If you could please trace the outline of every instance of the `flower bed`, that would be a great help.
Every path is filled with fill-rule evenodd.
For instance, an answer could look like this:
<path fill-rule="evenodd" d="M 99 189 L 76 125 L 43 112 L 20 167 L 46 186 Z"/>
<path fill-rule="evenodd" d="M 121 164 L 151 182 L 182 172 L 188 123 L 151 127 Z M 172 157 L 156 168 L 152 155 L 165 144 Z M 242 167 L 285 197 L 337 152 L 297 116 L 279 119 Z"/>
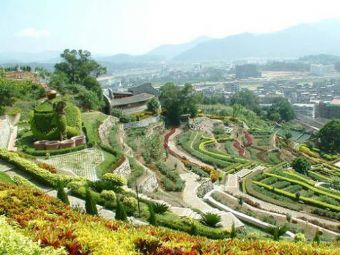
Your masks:
<path fill-rule="evenodd" d="M 241 255 L 267 254 L 322 255 L 336 255 L 340 253 L 340 249 L 336 243 L 322 243 L 317 246 L 307 243 L 297 243 L 286 241 L 276 242 L 269 240 L 255 240 L 245 238 L 232 240 L 228 239 L 217 241 L 195 236 L 191 236 L 182 232 L 149 226 L 134 226 L 121 222 L 105 220 L 101 218 L 82 214 L 72 210 L 56 199 L 51 198 L 40 192 L 29 188 L 0 184 L 0 199 L 1 209 L 12 222 L 16 222 L 34 241 L 39 241 L 40 245 L 45 247 L 63 248 L 71 255 L 83 255 L 87 254 L 98 255 L 119 255 L 128 254 L 135 255 L 139 254 L 160 255 L 168 254 L 179 255 L 220 255 L 224 254 Z M 190 230 L 189 222 L 186 229 Z M 34 254 L 44 254 L 42 253 L 30 253 Z"/>

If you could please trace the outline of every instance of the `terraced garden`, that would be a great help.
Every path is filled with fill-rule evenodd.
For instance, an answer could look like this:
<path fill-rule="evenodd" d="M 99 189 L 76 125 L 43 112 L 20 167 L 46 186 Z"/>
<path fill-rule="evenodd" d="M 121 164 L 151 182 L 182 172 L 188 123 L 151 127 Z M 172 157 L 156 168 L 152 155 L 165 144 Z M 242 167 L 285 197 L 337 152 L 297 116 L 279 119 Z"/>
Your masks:
<path fill-rule="evenodd" d="M 184 150 L 206 163 L 221 169 L 226 173 L 232 173 L 237 171 L 243 168 L 251 168 L 256 166 L 256 162 L 249 161 L 243 158 L 235 156 L 230 155 L 218 149 L 214 145 L 219 142 L 224 144 L 225 140 L 215 140 L 215 138 L 207 137 L 201 132 L 188 132 L 182 134 L 178 141 Z"/>
<path fill-rule="evenodd" d="M 291 209 L 298 210 L 302 209 L 305 211 L 319 214 L 334 218 L 340 219 L 340 191 L 329 187 L 324 187 L 320 185 L 319 181 L 328 182 L 333 178 L 340 175 L 340 169 L 333 167 L 331 168 L 326 165 L 314 165 L 312 169 L 308 171 L 308 175 L 302 175 L 291 169 L 288 169 L 282 164 L 261 173 L 249 176 L 244 183 L 246 191 L 250 194 L 254 196 L 272 203 L 287 207 Z"/>

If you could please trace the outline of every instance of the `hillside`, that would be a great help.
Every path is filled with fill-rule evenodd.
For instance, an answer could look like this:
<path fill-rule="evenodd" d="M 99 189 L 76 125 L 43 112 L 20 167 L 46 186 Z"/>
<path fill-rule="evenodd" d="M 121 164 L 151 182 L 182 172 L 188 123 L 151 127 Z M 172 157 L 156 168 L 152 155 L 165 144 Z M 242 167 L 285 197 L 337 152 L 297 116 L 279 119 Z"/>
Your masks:
<path fill-rule="evenodd" d="M 220 39 L 216 39 L 204 42 L 175 57 L 174 61 L 219 61 L 236 59 L 241 58 L 291 58 L 306 55 L 323 53 L 326 54 L 339 54 L 340 50 L 338 46 L 340 41 L 340 20 L 327 20 L 316 23 L 298 25 L 278 32 L 261 34 L 253 34 L 247 33 L 230 36 Z"/>

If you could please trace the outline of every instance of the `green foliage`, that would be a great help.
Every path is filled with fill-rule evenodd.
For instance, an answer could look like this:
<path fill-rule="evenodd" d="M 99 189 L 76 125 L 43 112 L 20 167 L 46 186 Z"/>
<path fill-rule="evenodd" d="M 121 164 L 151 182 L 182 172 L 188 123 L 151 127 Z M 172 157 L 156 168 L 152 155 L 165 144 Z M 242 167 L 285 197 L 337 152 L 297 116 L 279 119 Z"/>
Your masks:
<path fill-rule="evenodd" d="M 151 205 L 148 206 L 149 213 L 148 222 L 151 224 L 149 225 L 154 225 L 154 227 L 157 223 L 156 222 L 156 215 L 154 209 L 155 208 Z"/>
<path fill-rule="evenodd" d="M 155 97 L 151 99 L 147 102 L 147 107 L 148 111 L 150 111 L 155 114 L 158 114 L 160 111 L 160 103 Z"/>
<path fill-rule="evenodd" d="M 6 80 L 8 79 L 2 78 L 0 76 L 0 108 L 4 109 L 5 106 L 12 106 L 15 102 L 15 101 L 19 99 L 22 100 L 36 100 L 43 96 L 45 92 L 42 86 L 41 86 L 30 81 Z"/>
<path fill-rule="evenodd" d="M 288 225 L 282 225 L 284 226 L 279 226 L 269 227 L 267 228 L 267 232 L 271 234 L 273 236 L 273 240 L 275 241 L 279 241 L 281 236 L 285 234 L 289 229 Z"/>
<path fill-rule="evenodd" d="M 142 153 L 143 157 L 147 163 L 155 162 L 156 161 L 160 160 L 163 154 L 163 146 L 162 137 L 157 133 L 155 133 L 150 136 L 144 138 L 143 141 L 143 151 Z"/>
<path fill-rule="evenodd" d="M 167 83 L 161 87 L 160 92 L 161 90 L 160 100 L 162 107 L 165 111 L 165 115 L 171 123 L 178 124 L 180 120 L 180 116 L 183 114 L 189 114 L 193 117 L 197 115 L 198 109 L 198 105 L 202 99 L 201 95 L 196 92 L 191 84 L 187 84 L 182 88 L 172 83 Z"/>
<path fill-rule="evenodd" d="M 127 221 L 127 216 L 124 205 L 121 203 L 119 199 L 117 199 L 116 210 L 115 215 L 115 219 L 118 220 L 123 221 Z"/>
<path fill-rule="evenodd" d="M 84 50 L 73 50 L 65 49 L 61 56 L 64 61 L 55 65 L 55 69 L 57 73 L 61 73 L 65 74 L 67 78 L 70 83 L 79 84 L 83 83 L 88 77 L 92 75 L 97 77 L 107 71 L 95 61 L 91 57 L 91 52 Z"/>
<path fill-rule="evenodd" d="M 93 60 L 89 51 L 78 50 L 70 50 L 66 49 L 61 55 L 63 61 L 55 65 L 55 73 L 51 76 L 50 87 L 55 88 L 63 94 L 72 94 L 79 106 L 86 110 L 95 109 L 100 109 L 103 105 L 103 96 L 101 87 L 99 83 L 96 79 L 98 76 L 105 73 L 106 69 Z"/>
<path fill-rule="evenodd" d="M 169 210 L 169 206 L 163 203 L 159 203 L 155 202 L 157 203 L 152 203 L 151 206 L 152 206 L 155 213 L 158 214 L 163 214 L 167 212 Z"/>
<path fill-rule="evenodd" d="M 171 169 L 163 163 L 158 161 L 157 166 L 158 169 L 164 176 L 161 181 L 166 191 L 181 191 L 184 189 L 185 183 L 180 177 L 178 173 L 175 169 Z"/>
<path fill-rule="evenodd" d="M 325 151 L 329 153 L 339 153 L 340 151 L 340 121 L 339 119 L 330 120 L 327 124 L 322 127 L 318 133 L 318 137 L 320 140 L 320 144 L 319 142 L 320 149 Z"/>
<path fill-rule="evenodd" d="M 66 133 L 67 137 L 75 136 L 80 134 L 81 125 L 81 121 L 80 110 L 75 105 L 68 101 L 64 109 L 65 113 L 65 116 L 61 115 L 61 117 L 56 111 L 56 105 L 61 101 L 46 101 L 39 105 L 35 108 L 34 113 L 30 122 L 32 132 L 35 138 L 39 140 L 55 140 L 60 139 L 60 133 Z"/>
<path fill-rule="evenodd" d="M 230 101 L 230 104 L 233 105 L 238 104 L 236 105 L 241 105 L 250 110 L 256 113 L 259 113 L 260 109 L 258 98 L 249 90 L 248 89 L 244 89 L 239 92 L 233 95 Z"/>
<path fill-rule="evenodd" d="M 35 150 L 34 148 L 30 147 L 24 145 L 22 149 L 26 153 L 33 156 L 45 156 L 48 154 L 51 156 L 55 155 L 59 155 L 68 153 L 82 150 L 86 148 L 86 145 L 81 145 L 74 147 L 67 148 L 54 150 Z"/>
<path fill-rule="evenodd" d="M 131 173 L 128 178 L 128 187 L 132 188 L 133 186 L 134 185 L 135 185 L 138 178 L 143 175 L 144 171 L 144 169 L 141 165 L 137 164 L 136 160 L 133 158 L 129 158 L 129 161 L 131 169 Z"/>
<path fill-rule="evenodd" d="M 57 198 L 58 198 L 63 202 L 68 205 L 70 204 L 68 197 L 64 189 L 64 186 L 62 182 L 60 182 L 58 183 L 57 192 Z"/>
<path fill-rule="evenodd" d="M 35 163 L 21 157 L 16 153 L 12 152 L 10 152 L 4 149 L 0 149 L 0 159 L 1 159 L 12 164 L 19 169 L 27 173 L 40 182 L 41 182 L 48 185 L 53 187 L 57 187 L 58 184 L 61 180 L 63 183 L 67 183 L 73 180 L 81 180 L 81 178 L 79 178 L 58 174 L 53 174 L 47 170 L 40 167 Z"/>
<path fill-rule="evenodd" d="M 282 97 L 278 97 L 278 98 L 273 99 L 272 105 L 268 108 L 267 115 L 268 119 L 275 121 L 289 121 L 295 118 L 295 114 L 293 109 L 291 105 L 287 99 Z"/>
<path fill-rule="evenodd" d="M 230 234 L 230 238 L 233 239 L 237 237 L 237 232 L 235 227 L 235 223 L 233 221 Z"/>
<path fill-rule="evenodd" d="M 41 247 L 38 242 L 35 242 L 28 237 L 30 236 L 25 235 L 19 227 L 10 225 L 4 216 L 0 216 L 0 254 L 13 255 L 56 255 L 65 255 L 66 253 L 65 249 L 63 248 L 54 249 L 53 247 Z"/>
<path fill-rule="evenodd" d="M 213 213 L 208 212 L 208 213 L 203 214 L 201 219 L 201 223 L 207 226 L 212 227 L 216 227 L 221 221 L 221 216 Z"/>
<path fill-rule="evenodd" d="M 310 171 L 311 166 L 310 162 L 305 158 L 301 157 L 297 158 L 295 158 L 291 164 L 291 165 L 295 171 L 302 174 L 307 175 L 308 171 L 309 169 Z"/>
<path fill-rule="evenodd" d="M 86 188 L 85 205 L 86 213 L 92 215 L 98 215 L 98 213 L 95 200 L 94 199 L 91 190 L 88 188 Z"/>
<path fill-rule="evenodd" d="M 321 238 L 320 238 L 323 233 L 322 231 L 318 230 L 316 230 L 315 235 L 313 239 L 313 242 L 317 243 L 319 245 L 321 242 Z"/>
<path fill-rule="evenodd" d="M 295 243 L 296 242 L 300 242 L 305 243 L 306 242 L 306 238 L 304 234 L 302 233 L 297 233 L 294 238 Z"/>
<path fill-rule="evenodd" d="M 123 196 L 121 200 L 122 203 L 128 215 L 133 215 L 133 213 L 137 210 L 138 204 L 138 203 L 137 199 L 131 196 Z"/>

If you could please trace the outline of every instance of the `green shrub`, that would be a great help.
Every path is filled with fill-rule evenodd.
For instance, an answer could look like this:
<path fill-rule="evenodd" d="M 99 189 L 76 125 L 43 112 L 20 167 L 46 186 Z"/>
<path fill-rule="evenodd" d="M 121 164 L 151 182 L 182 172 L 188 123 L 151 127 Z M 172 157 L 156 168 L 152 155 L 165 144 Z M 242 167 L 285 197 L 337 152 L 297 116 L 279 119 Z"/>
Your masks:
<path fill-rule="evenodd" d="M 175 170 L 171 169 L 161 162 L 158 162 L 156 165 L 159 170 L 164 176 L 162 179 L 162 184 L 163 182 L 164 188 L 168 191 L 182 191 L 184 188 L 185 182 L 180 178 L 179 174 Z"/>
<path fill-rule="evenodd" d="M 68 205 L 70 204 L 68 197 L 64 189 L 64 187 L 63 183 L 59 182 L 58 184 L 57 191 L 57 198 L 58 198 L 63 202 Z"/>
<path fill-rule="evenodd" d="M 31 147 L 25 146 L 22 147 L 23 151 L 28 154 L 35 156 L 45 156 L 47 153 L 52 156 L 55 155 L 59 155 L 68 153 L 82 150 L 86 148 L 86 145 L 79 145 L 79 146 L 67 148 L 60 149 L 54 150 L 37 150 Z"/>
<path fill-rule="evenodd" d="M 213 213 L 208 213 L 210 212 L 203 214 L 201 219 L 201 223 L 207 226 L 212 227 L 216 227 L 221 221 L 221 216 Z"/>
<path fill-rule="evenodd" d="M 121 203 L 119 199 L 117 199 L 117 203 L 116 207 L 115 218 L 116 220 L 127 221 L 127 216 L 124 205 Z"/>
<path fill-rule="evenodd" d="M 91 190 L 88 188 L 86 188 L 85 205 L 86 213 L 92 215 L 98 215 L 97 207 L 96 206 L 96 202 L 93 197 Z"/>

